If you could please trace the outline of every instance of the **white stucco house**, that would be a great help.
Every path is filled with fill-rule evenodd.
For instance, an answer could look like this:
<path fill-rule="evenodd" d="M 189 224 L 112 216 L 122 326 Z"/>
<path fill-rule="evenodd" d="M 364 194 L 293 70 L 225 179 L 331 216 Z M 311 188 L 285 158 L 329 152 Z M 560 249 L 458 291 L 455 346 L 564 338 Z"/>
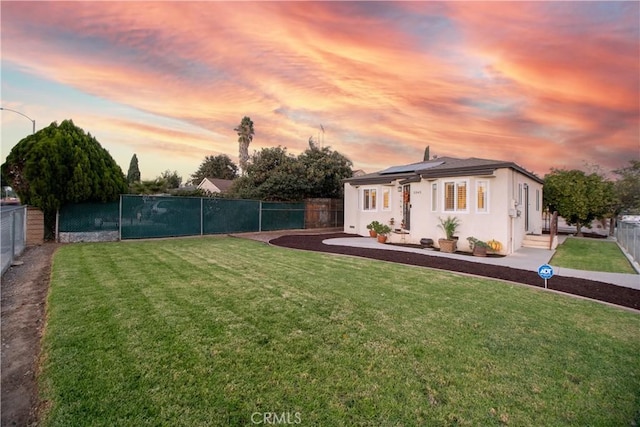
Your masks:
<path fill-rule="evenodd" d="M 196 188 L 206 191 L 210 193 L 225 193 L 231 186 L 233 182 L 232 180 L 223 179 L 215 178 L 204 178 Z"/>
<path fill-rule="evenodd" d="M 501 254 L 508 255 L 520 248 L 528 235 L 538 235 L 542 233 L 542 202 L 543 180 L 512 162 L 474 158 L 461 158 L 443 157 L 427 161 L 394 167 L 377 172 L 351 178 L 344 180 L 344 232 L 368 236 L 367 225 L 375 220 L 387 225 L 394 218 L 393 229 L 400 229 L 402 223 L 403 233 L 392 233 L 390 241 L 420 244 L 421 238 L 431 238 L 438 247 L 438 239 L 444 237 L 444 232 L 438 226 L 440 218 L 457 217 L 461 224 L 457 232 L 459 250 L 469 250 L 467 238 L 471 236 L 484 241 L 497 240 L 502 244 Z"/>

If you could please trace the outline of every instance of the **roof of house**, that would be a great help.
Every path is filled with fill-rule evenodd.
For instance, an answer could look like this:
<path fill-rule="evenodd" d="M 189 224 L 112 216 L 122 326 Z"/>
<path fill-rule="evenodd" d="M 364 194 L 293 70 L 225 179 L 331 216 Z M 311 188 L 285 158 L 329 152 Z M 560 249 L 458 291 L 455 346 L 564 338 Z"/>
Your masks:
<path fill-rule="evenodd" d="M 496 160 L 473 158 L 462 159 L 450 157 L 444 157 L 410 164 L 390 167 L 381 171 L 350 178 L 344 180 L 352 185 L 375 184 L 388 184 L 400 178 L 402 184 L 419 181 L 423 179 L 430 179 L 465 176 L 481 176 L 492 175 L 496 169 L 509 168 L 517 171 L 540 183 L 544 183 L 541 178 L 512 162 Z"/>
<path fill-rule="evenodd" d="M 233 183 L 233 180 L 222 179 L 216 178 L 204 178 L 203 182 L 202 181 L 198 187 L 202 186 L 202 183 L 206 180 L 208 181 L 217 187 L 221 192 L 225 192 L 230 188 Z"/>

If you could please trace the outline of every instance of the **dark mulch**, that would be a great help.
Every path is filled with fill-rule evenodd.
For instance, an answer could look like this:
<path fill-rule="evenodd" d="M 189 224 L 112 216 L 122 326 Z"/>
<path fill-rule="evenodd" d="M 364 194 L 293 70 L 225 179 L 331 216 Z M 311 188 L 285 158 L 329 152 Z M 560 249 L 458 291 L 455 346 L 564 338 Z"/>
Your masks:
<path fill-rule="evenodd" d="M 328 245 L 322 243 L 324 239 L 343 237 L 360 237 L 354 235 L 342 233 L 333 234 L 307 235 L 288 235 L 271 240 L 270 243 L 279 246 L 307 250 L 356 256 L 405 264 L 446 270 L 477 275 L 540 287 L 544 287 L 544 283 L 537 272 L 459 260 L 449 258 L 429 256 L 415 253 L 387 250 Z M 622 306 L 640 310 L 640 290 L 633 289 L 585 279 L 555 276 L 548 283 L 549 289 L 594 299 Z"/>

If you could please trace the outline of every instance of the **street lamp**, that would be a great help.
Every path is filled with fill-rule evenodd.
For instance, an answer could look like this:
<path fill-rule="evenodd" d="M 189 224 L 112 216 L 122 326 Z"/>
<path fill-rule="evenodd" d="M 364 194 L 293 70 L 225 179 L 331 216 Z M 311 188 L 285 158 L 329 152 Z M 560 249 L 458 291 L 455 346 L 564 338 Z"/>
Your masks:
<path fill-rule="evenodd" d="M 35 134 L 35 129 L 36 123 L 34 119 L 32 119 L 26 115 L 18 111 L 7 108 L 0 107 L 0 110 L 4 110 L 13 112 L 18 114 L 26 118 L 32 122 L 32 133 Z"/>

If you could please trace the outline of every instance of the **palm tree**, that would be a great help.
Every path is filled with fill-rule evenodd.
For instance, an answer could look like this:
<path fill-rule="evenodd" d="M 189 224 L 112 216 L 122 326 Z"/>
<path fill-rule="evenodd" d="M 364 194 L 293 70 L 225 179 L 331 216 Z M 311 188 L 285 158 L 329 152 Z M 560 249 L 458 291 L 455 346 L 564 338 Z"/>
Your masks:
<path fill-rule="evenodd" d="M 238 133 L 239 139 L 238 137 L 239 147 L 239 166 L 240 166 L 242 175 L 244 175 L 246 171 L 246 168 L 249 157 L 248 150 L 249 145 L 253 139 L 254 133 L 254 129 L 252 120 L 248 116 L 244 116 L 239 126 L 233 129 Z"/>

